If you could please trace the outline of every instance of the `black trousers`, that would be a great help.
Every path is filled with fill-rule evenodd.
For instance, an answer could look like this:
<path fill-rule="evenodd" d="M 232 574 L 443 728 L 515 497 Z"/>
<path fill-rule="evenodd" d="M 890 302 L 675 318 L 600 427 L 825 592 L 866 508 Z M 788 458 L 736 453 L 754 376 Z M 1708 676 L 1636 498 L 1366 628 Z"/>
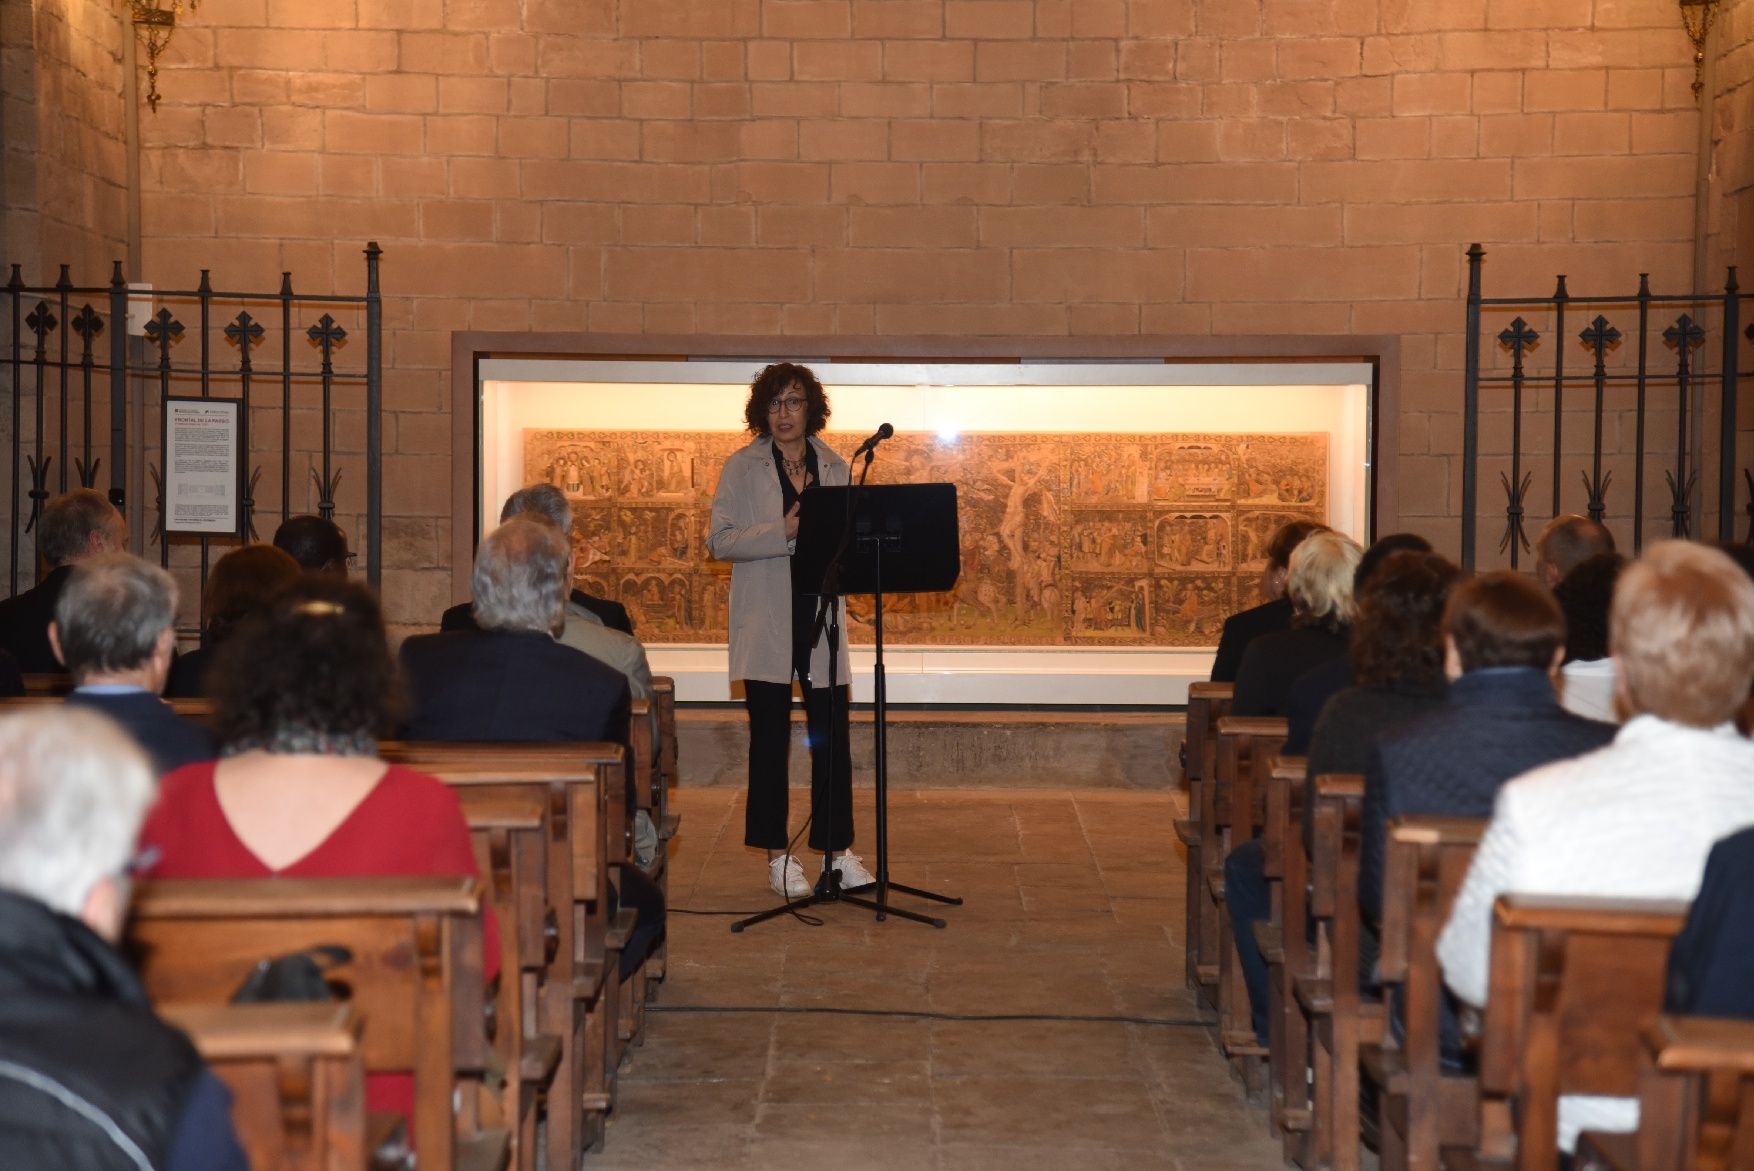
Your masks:
<path fill-rule="evenodd" d="M 750 743 L 745 843 L 753 847 L 780 851 L 788 845 L 788 767 L 792 685 L 744 679 L 745 702 L 749 723 Z M 831 705 L 828 687 L 814 688 L 799 682 L 803 692 L 812 765 L 812 815 L 808 846 L 815 851 L 841 851 L 851 846 L 853 839 L 849 712 L 850 686 L 838 686 L 838 702 Z M 834 745 L 829 751 L 831 720 Z"/>

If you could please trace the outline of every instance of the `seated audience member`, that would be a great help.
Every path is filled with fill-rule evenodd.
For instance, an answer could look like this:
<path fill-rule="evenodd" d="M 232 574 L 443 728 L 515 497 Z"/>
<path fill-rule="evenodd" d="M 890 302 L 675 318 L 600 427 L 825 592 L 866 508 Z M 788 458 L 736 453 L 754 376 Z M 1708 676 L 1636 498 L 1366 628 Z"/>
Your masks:
<path fill-rule="evenodd" d="M 76 563 L 91 556 L 126 551 L 128 534 L 124 519 L 100 492 L 81 488 L 54 497 L 45 504 L 40 520 L 41 552 L 51 571 L 33 588 L 0 603 L 0 649 L 10 654 L 22 673 L 60 673 L 62 666 L 49 644 L 47 630 L 61 592 Z"/>
<path fill-rule="evenodd" d="M 349 549 L 345 532 L 332 521 L 316 515 L 299 515 L 287 519 L 276 530 L 272 544 L 289 554 L 304 571 L 345 578 L 356 556 Z"/>
<path fill-rule="evenodd" d="M 181 655 L 173 662 L 164 692 L 168 698 L 199 698 L 211 695 L 205 686 L 205 677 L 220 647 L 244 618 L 264 606 L 277 592 L 299 576 L 301 568 L 291 556 L 274 545 L 253 544 L 230 551 L 215 562 L 207 583 L 204 606 L 206 623 L 202 644 L 197 650 Z"/>
<path fill-rule="evenodd" d="M 1565 709 L 1583 717 L 1611 723 L 1620 722 L 1614 706 L 1614 669 L 1608 646 L 1608 616 L 1614 585 L 1626 560 L 1615 552 L 1590 557 L 1571 570 L 1553 591 L 1564 615 L 1566 627 L 1565 652 L 1560 681 L 1560 700 Z"/>
<path fill-rule="evenodd" d="M 1617 552 L 1613 535 L 1604 525 L 1578 514 L 1563 514 L 1553 518 L 1543 529 L 1536 542 L 1536 577 L 1551 591 L 1578 565 L 1592 557 Z"/>
<path fill-rule="evenodd" d="M 1354 684 L 1353 656 L 1346 653 L 1312 669 L 1294 681 L 1286 698 L 1287 740 L 1283 751 L 1290 755 L 1307 755 L 1316 720 L 1327 700 Z M 1422 536 L 1410 533 L 1396 533 L 1380 538 L 1364 551 L 1354 572 L 1353 593 L 1355 598 L 1361 597 L 1364 585 L 1389 556 L 1402 551 L 1429 553 L 1432 547 Z"/>
<path fill-rule="evenodd" d="M 9 1168 L 153 1168 L 159 1171 L 243 1171 L 249 1165 L 229 1121 L 230 1096 L 184 1035 L 155 1017 L 140 983 L 116 948 L 129 903 L 128 872 L 142 815 L 153 798 L 154 778 L 145 755 L 111 721 L 78 709 L 46 708 L 0 718 L 0 1165 Z"/>
<path fill-rule="evenodd" d="M 1719 550 L 1681 540 L 1652 545 L 1624 570 L 1615 590 L 1609 622 L 1618 701 L 1628 718 L 1607 748 L 1531 771 L 1502 787 L 1491 820 L 1437 946 L 1447 985 L 1466 1003 L 1482 1007 L 1487 996 L 1492 906 L 1500 893 L 1687 899 L 1696 893 L 1712 843 L 1728 831 L 1754 824 L 1754 747 L 1730 723 L 1754 683 L 1754 583 Z M 1569 1152 L 1580 1129 L 1623 1131 L 1637 1128 L 1636 1100 L 1567 1097 L 1559 1105 L 1560 1144 Z"/>
<path fill-rule="evenodd" d="M 157 853 L 150 876 L 169 878 L 349 877 L 478 874 L 469 833 L 458 799 L 445 783 L 377 757 L 377 741 L 392 725 L 399 689 L 377 601 L 368 589 L 331 577 L 304 576 L 240 628 L 222 647 L 212 673 L 222 759 L 170 773 L 141 836 L 144 848 Z M 414 1102 L 412 1074 L 379 1073 L 367 1077 L 367 1109 L 408 1115 Z M 489 981 L 498 969 L 497 925 L 489 907 L 485 912 L 483 958 Z"/>
<path fill-rule="evenodd" d="M 72 676 L 76 686 L 65 702 L 97 711 L 115 720 L 150 756 L 158 774 L 215 757 L 213 739 L 204 728 L 178 715 L 159 698 L 170 664 L 175 641 L 174 621 L 179 593 L 169 572 L 123 552 L 84 559 L 75 566 L 61 592 L 49 631 L 50 642 Z"/>
<path fill-rule="evenodd" d="M 1314 778 L 1324 773 L 1365 771 L 1377 734 L 1441 704 L 1445 688 L 1440 622 L 1446 596 L 1461 572 L 1444 558 L 1428 553 L 1405 551 L 1389 555 L 1363 582 L 1350 649 L 1356 683 L 1333 697 L 1324 707 L 1310 747 L 1307 787 L 1313 790 Z M 1257 839 L 1236 847 L 1226 859 L 1226 894 L 1257 1036 L 1266 1043 L 1268 970 L 1254 938 L 1253 923 L 1269 919 L 1271 910 L 1262 843 Z M 1304 818 L 1306 849 L 1313 849 L 1313 818 Z M 1314 808 L 1313 791 L 1304 806 Z"/>
<path fill-rule="evenodd" d="M 1714 844 L 1708 857 L 1700 886 L 1682 930 L 1671 947 L 1664 1012 L 1724 1018 L 1754 1019 L 1754 829 L 1740 831 Z"/>
<path fill-rule="evenodd" d="M 1291 684 L 1308 671 L 1346 653 L 1354 607 L 1353 578 L 1362 552 L 1356 542 L 1340 533 L 1325 529 L 1304 539 L 1292 554 L 1285 589 L 1292 608 L 1291 628 L 1252 639 L 1238 669 L 1232 708 L 1236 715 L 1257 716 L 1283 715 Z"/>
<path fill-rule="evenodd" d="M 634 638 L 633 623 L 623 604 L 572 588 L 567 603 L 567 628 L 560 640 L 619 668 L 621 661 L 633 662 L 633 652 L 611 640 L 586 643 L 586 626 L 597 626 Z M 500 517 L 501 524 L 521 514 L 532 513 L 549 518 L 570 540 L 573 529 L 573 507 L 561 490 L 549 484 L 537 483 L 518 490 L 505 501 Z M 441 631 L 475 629 L 471 603 L 462 603 L 445 611 L 441 619 Z M 623 672 L 628 675 L 636 698 L 649 697 L 649 668 L 645 668 L 645 692 L 635 677 L 636 672 L 631 666 Z M 633 645 L 638 649 L 638 663 L 644 668 L 644 647 L 636 641 Z"/>
<path fill-rule="evenodd" d="M 1291 626 L 1292 606 L 1284 594 L 1291 555 L 1299 543 L 1312 533 L 1325 530 L 1327 526 L 1311 521 L 1293 521 L 1279 528 L 1270 539 L 1266 548 L 1266 561 L 1259 587 L 1268 600 L 1260 604 L 1232 615 L 1224 622 L 1210 679 L 1214 682 L 1234 682 L 1244 653 L 1251 642 L 1260 635 L 1284 631 Z"/>
<path fill-rule="evenodd" d="M 1574 715 L 1560 707 L 1552 679 L 1564 652 L 1564 618 L 1549 591 L 1524 575 L 1495 571 L 1459 583 L 1450 594 L 1442 620 L 1445 673 L 1450 682 L 1445 704 L 1380 736 L 1367 768 L 1358 898 L 1368 924 L 1380 923 L 1387 823 L 1399 816 L 1424 815 L 1484 818 L 1490 815 L 1500 787 L 1509 779 L 1537 766 L 1590 752 L 1610 742 L 1614 727 Z"/>
<path fill-rule="evenodd" d="M 504 523 L 481 543 L 473 571 L 474 616 L 480 628 L 413 637 L 402 644 L 402 664 L 414 698 L 406 735 L 411 740 L 508 742 L 628 741 L 630 691 L 626 680 L 615 669 L 555 640 L 564 623 L 567 583 L 571 580 L 572 552 L 561 530 L 545 518 L 526 513 Z M 632 976 L 660 938 L 664 921 L 663 895 L 640 871 L 625 866 L 611 886 L 613 899 L 638 911 L 638 922 L 621 958 L 621 978 Z M 635 777 L 628 775 L 627 809 L 636 808 Z"/>
<path fill-rule="evenodd" d="M 566 591 L 572 560 L 567 540 L 554 524 L 531 516 L 517 516 L 489 534 L 478 551 L 472 575 L 476 628 L 411 637 L 402 644 L 401 660 L 412 698 L 404 737 L 415 740 L 626 741 L 630 689 L 624 676 L 613 668 L 556 640 L 564 626 Z"/>

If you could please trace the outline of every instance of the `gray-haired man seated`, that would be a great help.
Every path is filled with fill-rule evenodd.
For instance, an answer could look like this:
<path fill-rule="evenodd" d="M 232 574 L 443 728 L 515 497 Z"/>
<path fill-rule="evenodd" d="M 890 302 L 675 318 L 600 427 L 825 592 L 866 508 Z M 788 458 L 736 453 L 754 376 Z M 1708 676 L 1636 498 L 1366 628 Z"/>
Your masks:
<path fill-rule="evenodd" d="M 158 698 L 168 674 L 175 640 L 176 584 L 167 571 L 126 553 L 95 555 L 77 564 L 62 589 L 48 632 L 52 647 L 72 675 L 76 686 L 67 703 L 100 711 L 120 724 L 151 757 L 156 771 L 162 773 L 216 755 L 212 739 L 204 729 L 179 716 Z"/>
<path fill-rule="evenodd" d="M 91 712 L 50 707 L 0 718 L 0 1168 L 111 1168 L 121 1171 L 243 1171 L 248 1165 L 229 1120 L 229 1096 L 183 1035 L 155 1017 L 138 980 L 115 948 L 129 903 L 128 870 L 141 820 L 155 793 L 153 778 L 145 756 L 113 723 Z"/>

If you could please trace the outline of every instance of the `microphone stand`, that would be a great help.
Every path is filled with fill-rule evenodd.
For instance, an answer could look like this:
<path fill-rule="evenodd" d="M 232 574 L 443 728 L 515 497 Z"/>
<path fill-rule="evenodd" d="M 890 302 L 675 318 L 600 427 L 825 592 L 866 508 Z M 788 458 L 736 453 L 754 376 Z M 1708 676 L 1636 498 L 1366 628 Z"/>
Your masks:
<path fill-rule="evenodd" d="M 835 783 L 833 776 L 837 730 L 837 707 L 840 703 L 838 661 L 841 630 L 838 600 L 846 555 L 852 540 L 853 491 L 849 491 L 839 544 L 825 573 L 810 645 L 812 649 L 827 629 L 829 657 L 828 733 L 825 746 L 830 776 L 824 797 L 825 839 L 832 842 Z M 884 808 L 882 741 L 878 740 L 878 897 L 874 900 L 843 892 L 829 856 L 834 850 L 824 850 L 822 872 L 811 895 L 801 900 L 792 900 L 731 924 L 733 934 L 778 916 L 838 901 L 871 910 L 880 922 L 889 914 L 943 929 L 947 921 L 891 906 L 886 903 L 886 820 Z M 861 446 L 866 461 L 856 486 L 863 487 L 873 456 L 874 442 Z M 879 593 L 878 688 L 882 686 L 880 614 L 882 597 Z M 961 904 L 961 900 L 917 892 L 948 903 Z"/>

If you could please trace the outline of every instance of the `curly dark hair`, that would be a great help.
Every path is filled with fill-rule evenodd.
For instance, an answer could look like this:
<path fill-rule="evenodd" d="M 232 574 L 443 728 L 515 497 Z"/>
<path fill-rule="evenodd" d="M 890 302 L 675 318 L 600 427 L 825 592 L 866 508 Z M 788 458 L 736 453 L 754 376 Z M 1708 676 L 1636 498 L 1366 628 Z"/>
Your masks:
<path fill-rule="evenodd" d="M 807 399 L 805 433 L 810 436 L 817 434 L 826 424 L 832 413 L 824 390 L 816 375 L 805 365 L 782 362 L 765 366 L 752 382 L 744 414 L 747 430 L 758 437 L 770 435 L 769 404 L 795 382 L 805 391 Z"/>
<path fill-rule="evenodd" d="M 1361 686 L 1384 686 L 1396 689 L 1423 689 L 1441 684 L 1444 679 L 1444 650 L 1440 623 L 1451 588 L 1463 577 L 1460 569 L 1443 557 L 1430 552 L 1400 551 L 1386 556 L 1368 576 L 1358 597 L 1358 612 L 1353 631 L 1351 651 L 1355 682 Z"/>
<path fill-rule="evenodd" d="M 337 741 L 360 736 L 385 737 L 394 727 L 402 708 L 402 688 L 389 648 L 378 599 L 367 587 L 331 576 L 306 573 L 280 592 L 271 603 L 248 616 L 220 647 L 207 687 L 217 700 L 216 723 L 220 745 L 270 743 L 291 731 Z"/>
<path fill-rule="evenodd" d="M 1578 563 L 1552 591 L 1565 618 L 1566 629 L 1565 662 L 1601 660 L 1609 656 L 1609 615 L 1614 585 L 1627 559 L 1618 553 L 1610 552 L 1591 556 Z"/>

